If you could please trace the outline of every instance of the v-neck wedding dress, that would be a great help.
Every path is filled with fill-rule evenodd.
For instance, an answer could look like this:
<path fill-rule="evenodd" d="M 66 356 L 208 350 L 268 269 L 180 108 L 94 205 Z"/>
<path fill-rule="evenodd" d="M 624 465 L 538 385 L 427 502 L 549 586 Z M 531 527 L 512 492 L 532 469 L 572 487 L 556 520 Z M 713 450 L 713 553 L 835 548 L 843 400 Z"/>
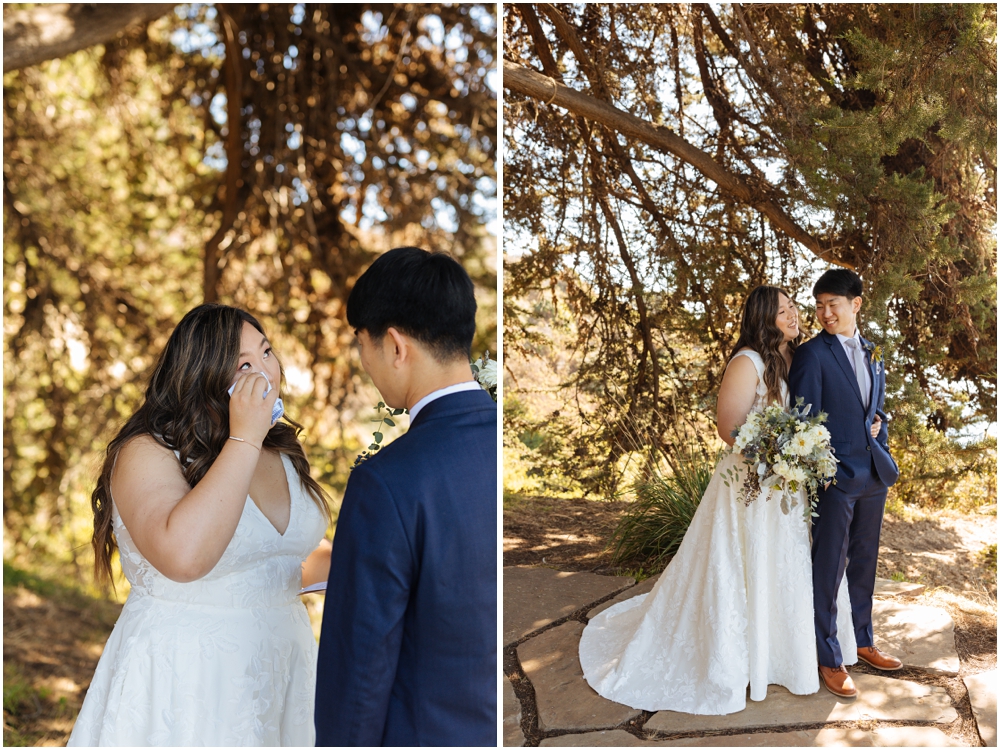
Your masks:
<path fill-rule="evenodd" d="M 326 531 L 326 518 L 307 493 L 288 457 L 281 455 L 290 495 L 290 515 L 285 532 L 281 535 L 248 495 L 232 540 L 214 569 L 202 578 L 185 584 L 171 580 L 157 571 L 137 550 L 115 507 L 112 515 L 123 571 L 132 588 L 120 616 L 106 644 L 68 744 L 72 746 L 168 745 L 177 746 L 313 746 L 315 737 L 313 715 L 317 646 L 305 608 L 297 594 L 301 586 L 301 563 L 314 550 Z"/>

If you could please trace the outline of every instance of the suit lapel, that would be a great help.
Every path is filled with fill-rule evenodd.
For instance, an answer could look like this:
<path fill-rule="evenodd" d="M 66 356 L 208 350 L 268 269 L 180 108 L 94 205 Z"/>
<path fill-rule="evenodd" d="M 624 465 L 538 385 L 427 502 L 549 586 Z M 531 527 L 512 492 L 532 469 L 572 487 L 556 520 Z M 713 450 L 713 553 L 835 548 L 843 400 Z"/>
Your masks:
<path fill-rule="evenodd" d="M 830 349 L 835 359 L 840 366 L 852 387 L 855 394 L 863 406 L 864 403 L 854 368 L 847 356 L 843 346 L 835 335 L 822 331 L 821 336 Z"/>

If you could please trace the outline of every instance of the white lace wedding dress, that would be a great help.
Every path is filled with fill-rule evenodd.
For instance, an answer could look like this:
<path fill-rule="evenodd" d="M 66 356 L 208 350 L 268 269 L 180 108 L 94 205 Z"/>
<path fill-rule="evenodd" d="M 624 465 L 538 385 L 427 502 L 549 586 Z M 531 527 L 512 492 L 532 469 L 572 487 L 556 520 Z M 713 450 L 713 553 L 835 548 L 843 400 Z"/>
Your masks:
<path fill-rule="evenodd" d="M 313 715 L 317 646 L 304 605 L 296 594 L 301 587 L 301 563 L 315 548 L 325 533 L 326 518 L 304 489 L 289 458 L 282 456 L 291 499 L 289 523 L 281 535 L 248 496 L 233 538 L 215 568 L 203 578 L 189 583 L 174 582 L 158 572 L 138 551 L 115 508 L 112 515 L 124 573 L 132 588 L 104 649 L 68 744 L 72 746 L 289 746 L 313 746 L 315 736 Z"/>
<path fill-rule="evenodd" d="M 585 679 L 603 698 L 648 711 L 670 710 L 694 714 L 724 715 L 745 709 L 748 684 L 752 701 L 765 699 L 768 684 L 780 684 L 799 696 L 819 690 L 818 667 L 813 613 L 810 542 L 800 494 L 798 505 L 785 515 L 777 498 L 759 497 L 748 506 L 737 496 L 739 481 L 726 487 L 724 475 L 730 468 L 742 466 L 742 456 L 734 450 L 720 461 L 678 550 L 650 593 L 634 597 L 597 614 L 586 626 L 578 648 Z M 838 595 L 838 630 L 845 663 L 854 664 L 857 658 L 847 590 L 843 584 Z M 763 361 L 756 352 L 745 350 L 737 354 L 753 360 L 759 380 L 753 411 L 761 411 L 766 404 Z"/>

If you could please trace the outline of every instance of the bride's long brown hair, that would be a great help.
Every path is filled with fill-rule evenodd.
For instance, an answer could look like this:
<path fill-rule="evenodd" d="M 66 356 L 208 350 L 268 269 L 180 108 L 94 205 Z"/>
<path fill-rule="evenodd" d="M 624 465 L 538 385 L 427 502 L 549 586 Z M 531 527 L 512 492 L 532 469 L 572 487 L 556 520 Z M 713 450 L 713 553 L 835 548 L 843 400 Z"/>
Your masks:
<path fill-rule="evenodd" d="M 188 312 L 173 331 L 156 365 L 141 406 L 127 421 L 108 446 L 100 475 L 91 499 L 94 516 L 93 546 L 95 553 L 95 571 L 98 581 L 104 584 L 112 583 L 111 559 L 117 547 L 112 521 L 111 476 L 119 453 L 130 440 L 141 435 L 148 435 L 165 447 L 179 452 L 181 468 L 189 485 L 193 487 L 202 479 L 225 445 L 229 434 L 229 397 L 227 391 L 238 366 L 243 324 L 248 323 L 265 336 L 263 327 L 252 315 L 236 308 L 205 303 Z M 288 456 L 308 493 L 330 521 L 329 496 L 310 475 L 310 468 L 298 436 L 303 427 L 286 416 L 270 428 L 262 446 Z"/>
<path fill-rule="evenodd" d="M 781 288 L 763 285 L 752 290 L 745 301 L 742 317 L 739 337 L 730 355 L 730 360 L 740 349 L 749 348 L 760 354 L 764 364 L 764 381 L 767 388 L 767 401 L 781 404 L 781 383 L 788 380 L 788 366 L 778 350 L 784 340 L 784 335 L 775 323 L 780 305 L 779 293 L 791 300 L 791 296 Z M 789 350 L 793 353 L 801 341 L 802 335 L 801 330 L 796 338 L 789 342 Z"/>

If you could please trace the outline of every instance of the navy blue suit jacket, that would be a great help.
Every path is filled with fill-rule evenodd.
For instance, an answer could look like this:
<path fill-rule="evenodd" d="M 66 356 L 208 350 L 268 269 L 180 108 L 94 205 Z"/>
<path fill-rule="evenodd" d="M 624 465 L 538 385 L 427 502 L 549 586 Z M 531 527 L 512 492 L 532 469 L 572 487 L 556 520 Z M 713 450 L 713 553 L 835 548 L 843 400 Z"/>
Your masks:
<path fill-rule="evenodd" d="M 433 400 L 419 412 L 408 432 L 354 469 L 348 482 L 336 529 L 319 648 L 315 711 L 317 746 L 438 745 L 496 746 L 497 728 L 497 406 L 485 391 L 464 391 Z"/>
<path fill-rule="evenodd" d="M 867 350 L 864 358 L 869 368 L 872 389 L 868 409 L 864 407 L 855 371 L 838 338 L 822 330 L 819 335 L 796 348 L 789 374 L 789 391 L 794 405 L 796 397 L 802 397 L 806 404 L 811 404 L 811 413 L 827 412 L 828 418 L 825 424 L 831 435 L 831 444 L 839 461 L 836 479 L 838 488 L 847 493 L 860 491 L 871 477 L 873 462 L 878 478 L 887 486 L 893 485 L 898 478 L 898 467 L 889 452 L 887 442 L 887 417 L 883 411 L 885 392 L 885 363 L 875 363 Z M 882 419 L 882 427 L 877 437 L 871 437 L 870 429 L 877 413 Z M 866 349 L 871 348 L 872 343 L 862 338 Z"/>

